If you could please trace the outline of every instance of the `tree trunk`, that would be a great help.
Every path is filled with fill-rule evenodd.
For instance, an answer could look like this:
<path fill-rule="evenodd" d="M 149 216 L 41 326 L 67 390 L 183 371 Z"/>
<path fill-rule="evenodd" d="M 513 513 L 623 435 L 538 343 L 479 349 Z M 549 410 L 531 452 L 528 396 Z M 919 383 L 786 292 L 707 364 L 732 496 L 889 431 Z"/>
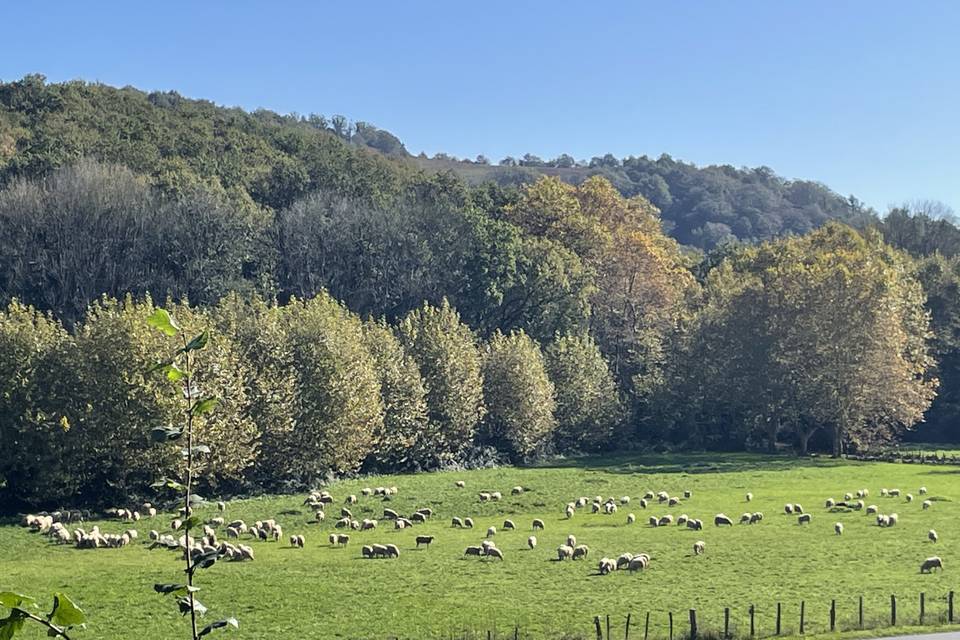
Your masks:
<path fill-rule="evenodd" d="M 842 454 L 842 439 L 843 429 L 839 424 L 833 426 L 833 452 L 832 454 L 834 458 L 839 458 Z"/>
<path fill-rule="evenodd" d="M 805 456 L 808 452 L 808 447 L 809 441 L 813 434 L 821 428 L 818 426 L 804 431 L 800 432 L 800 454 Z"/>

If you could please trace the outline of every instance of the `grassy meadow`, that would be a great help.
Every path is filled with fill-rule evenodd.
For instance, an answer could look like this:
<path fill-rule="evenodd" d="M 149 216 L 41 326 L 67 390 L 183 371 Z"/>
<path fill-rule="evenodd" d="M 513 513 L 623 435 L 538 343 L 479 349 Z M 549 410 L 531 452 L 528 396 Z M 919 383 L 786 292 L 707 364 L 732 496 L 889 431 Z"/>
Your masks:
<path fill-rule="evenodd" d="M 748 635 L 748 605 L 756 605 L 758 636 L 772 635 L 776 602 L 783 602 L 783 634 L 797 634 L 800 600 L 805 600 L 807 635 L 827 632 L 830 599 L 837 599 L 838 624 L 846 629 L 857 624 L 857 597 L 863 595 L 868 625 L 888 619 L 890 594 L 899 596 L 898 618 L 905 625 L 917 623 L 919 592 L 926 592 L 928 626 L 942 625 L 947 591 L 960 588 L 960 468 L 743 455 L 706 454 L 575 459 L 532 467 L 374 477 L 338 482 L 327 487 L 337 500 L 323 525 L 314 524 L 303 494 L 231 501 L 224 516 L 248 521 L 275 517 L 288 535 L 304 534 L 306 549 L 291 549 L 286 542 L 252 542 L 257 560 L 244 563 L 222 562 L 199 574 L 200 600 L 210 608 L 209 619 L 236 615 L 241 627 L 229 636 L 243 639 L 485 637 L 487 630 L 511 638 L 517 625 L 523 638 L 593 637 L 593 616 L 610 614 L 615 638 L 622 637 L 625 616 L 632 613 L 631 637 L 642 637 L 644 615 L 651 611 L 650 636 L 667 636 L 667 611 L 675 612 L 677 637 L 686 629 L 687 609 L 697 608 L 701 630 L 721 629 L 724 607 L 730 606 L 733 632 Z M 182 581 L 180 554 L 147 548 L 147 531 L 169 529 L 170 514 L 137 523 L 140 542 L 123 549 L 80 550 L 58 545 L 11 522 L 0 525 L 0 591 L 15 590 L 47 601 L 54 591 L 66 591 L 85 608 L 91 623 L 78 638 L 160 640 L 183 636 L 186 628 L 173 602 L 152 592 L 153 583 Z M 353 532 L 347 548 L 331 548 L 326 541 L 345 495 L 361 497 L 353 512 L 357 519 L 380 517 L 385 506 L 407 515 L 418 507 L 431 507 L 436 515 L 425 524 L 397 532 L 387 520 L 375 531 Z M 900 517 L 896 527 L 880 528 L 863 512 L 829 513 L 823 500 L 868 488 L 867 503 Z M 591 514 L 588 505 L 567 521 L 563 505 L 581 496 L 631 496 L 632 502 L 613 515 Z M 646 552 L 653 558 L 646 572 L 597 575 L 597 560 L 627 552 Z M 489 525 L 497 526 L 496 544 L 505 554 L 504 562 L 462 556 L 465 546 L 480 544 Z M 649 527 L 647 517 L 669 513 L 703 519 L 706 528 L 698 533 L 679 526 Z M 556 549 L 571 534 L 591 549 L 588 560 L 556 562 Z M 642 510 L 638 501 L 646 490 L 693 495 L 676 508 L 654 503 Z M 735 520 L 745 511 L 762 511 L 766 518 L 758 524 L 715 528 L 712 517 L 722 511 Z M 394 543 L 402 549 L 399 559 L 361 559 L 362 544 Z M 390 500 L 360 496 L 361 488 L 396 485 L 400 492 Z M 785 502 L 799 502 L 814 518 L 809 526 L 782 512 Z M 920 575 L 919 564 L 931 554 L 943 557 L 946 571 Z M 525 546 L 534 517 L 546 521 L 535 551 Z M 915 501 L 880 496 L 881 487 L 914 493 Z M 451 529 L 452 516 L 474 518 L 474 530 Z M 415 550 L 414 537 L 423 534 L 437 536 L 432 547 Z M 478 491 L 503 491 L 503 501 L 480 503 Z M 918 487 L 927 486 L 934 507 L 922 511 Z M 129 526 L 116 522 L 99 522 L 103 531 L 120 533 Z M 695 540 L 707 542 L 704 556 L 691 554 Z M 503 519 L 513 519 L 519 530 L 502 531 Z M 941 535 L 937 545 L 926 541 L 931 527 Z M 520 497 L 509 494 L 516 484 L 527 489 Z M 834 535 L 834 522 L 844 523 L 844 535 Z M 39 630 L 27 630 L 24 638 L 43 637 Z M 638 516 L 636 524 L 626 524 L 630 511 Z"/>

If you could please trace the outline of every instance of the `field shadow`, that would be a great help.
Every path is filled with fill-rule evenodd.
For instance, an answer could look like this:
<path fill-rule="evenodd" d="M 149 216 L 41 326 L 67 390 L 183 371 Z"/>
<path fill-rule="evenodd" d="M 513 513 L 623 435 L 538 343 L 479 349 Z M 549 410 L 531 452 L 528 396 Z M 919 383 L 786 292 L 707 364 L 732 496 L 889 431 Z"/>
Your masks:
<path fill-rule="evenodd" d="M 592 472 L 618 474 L 696 474 L 735 473 L 747 471 L 780 471 L 807 468 L 824 468 L 862 464 L 856 461 L 815 456 L 801 457 L 784 454 L 768 454 L 699 452 L 695 453 L 652 453 L 622 454 L 603 456 L 584 456 L 560 458 L 538 462 L 526 467 L 532 469 L 581 469 Z"/>

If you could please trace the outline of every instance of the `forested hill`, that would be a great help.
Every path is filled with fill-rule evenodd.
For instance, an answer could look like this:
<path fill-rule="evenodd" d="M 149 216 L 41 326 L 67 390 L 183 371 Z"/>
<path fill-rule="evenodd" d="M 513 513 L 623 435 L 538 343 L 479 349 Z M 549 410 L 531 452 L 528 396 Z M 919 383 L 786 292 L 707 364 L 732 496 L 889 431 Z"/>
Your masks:
<path fill-rule="evenodd" d="M 760 241 L 786 234 L 803 234 L 833 218 L 861 227 L 874 216 L 853 197 L 843 197 L 817 182 L 784 179 L 765 167 L 744 170 L 728 166 L 698 167 L 664 155 L 654 160 L 644 156 L 618 159 L 610 155 L 579 162 L 565 155 L 548 162 L 529 154 L 520 159 L 504 158 L 497 167 L 481 156 L 472 162 L 443 155 L 412 158 L 397 137 L 365 122 L 350 123 L 345 117 L 281 115 L 265 110 L 251 112 L 218 106 L 208 101 L 187 99 L 174 92 L 152 92 L 80 82 L 49 84 L 40 76 L 29 76 L 19 81 L 0 84 L 0 185 L 15 176 L 34 177 L 85 157 L 126 166 L 138 174 L 148 176 L 165 191 L 181 192 L 198 183 L 215 183 L 236 199 L 246 199 L 275 210 L 286 207 L 307 193 L 321 191 L 380 203 L 403 191 L 421 170 L 429 174 L 452 170 L 472 186 L 489 181 L 505 187 L 530 182 L 545 173 L 577 185 L 592 175 L 603 175 L 626 196 L 643 195 L 660 209 L 665 230 L 683 244 L 708 249 L 729 241 Z"/>

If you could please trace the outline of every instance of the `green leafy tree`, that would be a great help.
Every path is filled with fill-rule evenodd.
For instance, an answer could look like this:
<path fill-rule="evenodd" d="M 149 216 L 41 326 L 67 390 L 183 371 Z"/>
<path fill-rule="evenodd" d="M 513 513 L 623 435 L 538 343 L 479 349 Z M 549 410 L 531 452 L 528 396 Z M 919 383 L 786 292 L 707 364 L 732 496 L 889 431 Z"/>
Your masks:
<path fill-rule="evenodd" d="M 588 336 L 567 335 L 557 337 L 546 348 L 544 354 L 547 373 L 555 388 L 557 425 L 554 438 L 560 451 L 596 451 L 610 446 L 616 429 L 623 417 L 623 411 L 616 382 L 605 359 L 593 339 Z"/>
<path fill-rule="evenodd" d="M 35 623 L 45 628 L 47 637 L 57 637 L 69 640 L 74 629 L 85 629 L 87 618 L 85 612 L 70 599 L 66 594 L 59 592 L 55 594 L 51 611 L 44 615 L 35 599 L 13 592 L 0 592 L 0 609 L 9 609 L 9 615 L 0 619 L 0 638 L 7 640 L 14 638 L 23 628 L 27 622 Z"/>
<path fill-rule="evenodd" d="M 482 423 L 481 440 L 494 445 L 518 459 L 528 456 L 548 443 L 556 425 L 554 414 L 555 405 L 554 386 L 547 374 L 543 356 L 538 344 L 521 331 L 505 335 L 496 332 L 483 349 L 483 397 L 487 411 Z"/>
<path fill-rule="evenodd" d="M 471 443 L 478 423 L 484 414 L 481 362 L 474 335 L 460 320 L 459 315 L 445 299 L 438 308 L 425 304 L 421 308 L 411 312 L 399 323 L 398 332 L 405 349 L 416 361 L 426 387 L 432 445 L 426 465 L 436 464 L 453 458 L 467 449 Z"/>

